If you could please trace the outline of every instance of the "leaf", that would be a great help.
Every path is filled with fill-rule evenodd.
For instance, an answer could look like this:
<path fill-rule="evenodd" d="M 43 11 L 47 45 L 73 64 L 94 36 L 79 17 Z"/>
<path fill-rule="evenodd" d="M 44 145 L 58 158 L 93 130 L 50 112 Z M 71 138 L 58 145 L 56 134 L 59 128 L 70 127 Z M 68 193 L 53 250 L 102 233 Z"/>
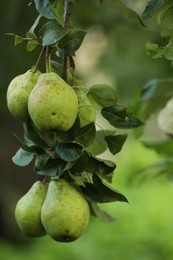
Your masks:
<path fill-rule="evenodd" d="M 113 88 L 108 85 L 104 84 L 99 85 L 99 84 L 97 85 L 93 85 L 93 86 L 89 88 L 89 90 L 87 94 L 87 96 L 91 96 L 92 98 L 95 102 L 103 107 L 108 107 L 114 104 L 116 104 L 117 100 L 117 96 Z"/>
<path fill-rule="evenodd" d="M 97 174 L 102 178 L 110 182 L 111 182 L 112 178 L 113 171 L 115 170 L 116 166 L 117 165 L 113 162 L 108 160 L 101 159 L 90 155 L 88 157 L 88 164 L 86 166 L 86 171 L 91 172 L 89 173 Z"/>
<path fill-rule="evenodd" d="M 23 150 L 29 152 L 34 153 L 35 152 L 33 148 L 30 146 L 34 145 L 32 143 L 31 145 L 24 142 L 14 134 L 14 136 L 19 144 Z"/>
<path fill-rule="evenodd" d="M 140 126 L 144 124 L 137 118 L 132 115 L 129 111 L 125 109 L 125 110 L 120 111 L 121 107 L 114 105 L 116 106 L 112 106 L 108 107 L 102 109 L 101 113 L 104 118 L 113 126 L 117 128 L 121 128 L 126 129 L 139 127 Z"/>
<path fill-rule="evenodd" d="M 86 32 L 79 30 L 71 30 L 65 37 L 60 40 L 58 45 L 60 49 L 61 49 L 66 53 L 72 53 L 72 54 L 77 50 L 78 50 L 81 45 L 86 34 Z"/>
<path fill-rule="evenodd" d="M 36 39 L 37 38 L 34 32 L 36 28 L 39 23 L 40 20 L 42 16 L 40 14 L 35 21 L 34 23 L 26 34 L 27 37 L 30 38 Z"/>
<path fill-rule="evenodd" d="M 98 217 L 99 218 L 105 223 L 110 223 L 116 220 L 117 219 L 101 209 L 98 205 L 97 203 L 91 202 L 89 203 L 91 207 L 94 214 L 94 216 Z"/>
<path fill-rule="evenodd" d="M 6 33 L 6 35 L 11 36 L 15 37 L 14 38 L 14 45 L 16 46 L 26 40 L 26 39 L 20 36 L 13 33 Z"/>
<path fill-rule="evenodd" d="M 56 16 L 52 10 L 50 6 L 50 4 L 48 0 L 34 0 L 34 1 L 36 8 L 40 15 L 45 17 L 49 19 L 56 19 Z"/>
<path fill-rule="evenodd" d="M 20 148 L 12 158 L 13 163 L 19 166 L 25 166 L 29 164 L 33 159 L 35 154 L 31 152 L 26 151 L 21 148 Z"/>
<path fill-rule="evenodd" d="M 36 174 L 47 176 L 53 177 L 57 176 L 57 175 L 62 173 L 67 164 L 68 163 L 60 159 L 53 159 L 49 158 L 48 161 L 45 157 L 45 164 L 43 158 L 38 158 L 37 156 L 37 158 L 34 170 L 38 173 Z M 41 165 L 43 165 L 43 168 L 41 168 Z"/>
<path fill-rule="evenodd" d="M 91 144 L 87 149 L 87 151 L 95 155 L 97 155 L 101 154 L 107 150 L 108 146 L 105 140 L 105 137 L 110 134 L 114 134 L 115 132 L 116 131 L 106 130 L 98 130 L 97 132 L 96 130 L 96 135 L 94 140 Z"/>
<path fill-rule="evenodd" d="M 126 141 L 127 135 L 125 134 L 121 135 L 110 135 L 105 137 L 105 139 L 108 145 L 110 152 L 114 155 L 120 152 L 125 141 Z"/>
<path fill-rule="evenodd" d="M 42 38 L 42 44 L 43 46 L 52 45 L 54 44 L 60 40 L 66 35 L 68 34 L 69 30 L 67 28 L 63 28 L 58 22 L 54 21 L 50 21 L 43 25 L 39 32 Z"/>
<path fill-rule="evenodd" d="M 35 170 L 39 170 L 43 169 L 50 158 L 51 157 L 47 154 L 41 154 L 43 155 L 39 155 L 36 157 L 35 164 Z"/>
<path fill-rule="evenodd" d="M 120 0 L 114 0 L 114 2 L 116 6 L 120 11 L 126 18 L 134 20 L 138 20 L 139 21 L 141 25 L 145 27 L 145 25 L 141 17 L 133 10 L 129 8 Z"/>
<path fill-rule="evenodd" d="M 119 201 L 127 202 L 127 200 L 124 195 L 123 195 L 118 191 L 108 186 L 104 183 L 101 180 L 97 175 L 93 175 L 93 184 L 89 183 L 85 183 L 85 187 L 81 187 L 82 190 L 86 197 L 88 197 L 92 202 L 101 203 L 105 203 Z"/>
<path fill-rule="evenodd" d="M 172 6 L 166 10 L 162 16 L 160 18 L 159 25 L 160 33 L 162 38 L 167 38 L 171 36 L 173 31 L 173 4 L 172 2 Z"/>
<path fill-rule="evenodd" d="M 86 152 L 84 152 L 75 162 L 72 167 L 71 169 L 70 167 L 70 172 L 73 174 L 83 173 L 81 172 L 85 171 L 86 167 L 86 166 L 88 163 L 88 156 Z"/>
<path fill-rule="evenodd" d="M 96 131 L 95 126 L 96 125 L 92 122 L 93 123 L 88 124 L 81 128 L 79 130 L 76 134 L 76 135 L 75 139 L 85 147 L 87 147 L 92 144 L 95 138 Z"/>
<path fill-rule="evenodd" d="M 144 11 L 142 15 L 142 18 L 146 20 L 147 19 L 151 18 L 159 9 L 165 2 L 165 0 L 150 0 L 146 6 Z"/>
<path fill-rule="evenodd" d="M 61 25 L 63 24 L 63 20 L 64 8 L 64 0 L 57 0 L 59 1 L 55 0 L 49 0 L 49 3 L 51 8 L 56 16 L 56 17 L 58 21 Z"/>
<path fill-rule="evenodd" d="M 43 148 L 49 147 L 48 146 L 48 144 L 43 140 L 39 134 L 39 133 L 34 126 L 31 120 L 29 118 L 24 124 L 24 132 L 25 136 L 35 144 L 38 146 L 39 146 Z"/>
<path fill-rule="evenodd" d="M 65 161 L 70 162 L 77 160 L 82 154 L 83 152 L 83 148 L 80 144 L 72 142 L 70 143 L 56 142 L 55 149 L 56 153 L 59 157 L 60 158 Z"/>

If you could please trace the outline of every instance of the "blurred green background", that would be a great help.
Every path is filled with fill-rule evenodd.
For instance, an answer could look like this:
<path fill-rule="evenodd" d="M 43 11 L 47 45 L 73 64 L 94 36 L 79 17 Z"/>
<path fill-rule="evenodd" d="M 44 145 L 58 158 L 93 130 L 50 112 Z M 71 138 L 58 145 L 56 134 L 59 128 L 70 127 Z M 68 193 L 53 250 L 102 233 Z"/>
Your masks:
<path fill-rule="evenodd" d="M 14 260 L 31 259 L 44 260 L 65 259 L 76 260 L 81 259 L 86 260 L 95 259 L 104 260 L 109 259 L 128 260 L 173 260 L 173 242 L 172 238 L 173 230 L 172 222 L 173 216 L 172 200 L 173 196 L 173 190 L 172 183 L 163 176 L 153 179 L 153 172 L 148 169 L 145 175 L 143 168 L 154 162 L 159 161 L 159 156 L 154 152 L 143 147 L 139 140 L 134 139 L 132 131 L 129 131 L 129 137 L 121 153 L 114 158 L 117 166 L 112 185 L 128 198 L 129 203 L 114 203 L 106 205 L 102 207 L 119 219 L 115 222 L 110 224 L 103 223 L 98 219 L 92 218 L 86 233 L 77 241 L 70 244 L 63 244 L 55 242 L 48 237 L 37 239 L 28 239 L 21 234 L 14 220 L 14 209 L 18 200 L 30 187 L 33 182 L 39 178 L 32 169 L 32 165 L 23 169 L 12 164 L 11 158 L 18 148 L 13 132 L 22 138 L 22 127 L 21 122 L 15 120 L 9 113 L 6 106 L 6 91 L 9 83 L 15 76 L 24 72 L 35 64 L 38 54 L 37 50 L 32 53 L 25 52 L 25 43 L 14 48 L 13 39 L 4 33 L 12 32 L 24 36 L 26 31 L 31 27 L 37 15 L 34 6 L 27 6 L 29 1 L 16 0 L 0 3 L 0 33 L 1 39 L 0 44 L 1 54 L 0 77 L 0 170 L 1 176 L 0 187 L 0 260 Z M 77 73 L 83 80 L 86 86 L 97 83 L 107 83 L 113 85 L 117 90 L 119 103 L 132 104 L 139 88 L 152 78 L 163 78 L 171 75 L 172 71 L 170 64 L 163 60 L 153 60 L 145 54 L 145 43 L 149 40 L 158 40 L 157 28 L 152 20 L 145 29 L 136 21 L 128 21 L 115 7 L 113 1 L 105 0 L 100 7 L 99 1 L 83 1 L 73 8 L 73 21 L 89 32 L 82 46 L 76 54 L 75 60 Z M 141 15 L 147 1 L 132 1 L 125 1 Z"/>

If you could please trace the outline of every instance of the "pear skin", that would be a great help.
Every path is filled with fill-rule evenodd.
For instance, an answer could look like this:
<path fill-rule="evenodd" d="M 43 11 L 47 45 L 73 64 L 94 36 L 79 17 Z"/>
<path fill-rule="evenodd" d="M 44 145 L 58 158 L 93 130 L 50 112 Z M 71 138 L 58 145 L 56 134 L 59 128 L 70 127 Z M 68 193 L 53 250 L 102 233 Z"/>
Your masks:
<path fill-rule="evenodd" d="M 41 73 L 39 71 L 35 72 L 34 73 L 32 69 L 26 72 L 26 73 L 19 75 L 12 80 L 8 87 L 7 92 L 7 106 L 12 115 L 17 118 L 21 120 L 24 120 L 28 118 L 28 99 L 31 92 L 37 81 L 37 80 Z"/>
<path fill-rule="evenodd" d="M 28 110 L 31 118 L 33 122 L 38 129 L 43 132 L 47 132 L 53 130 L 58 130 L 64 132 L 68 131 L 71 128 L 75 121 L 78 113 L 78 100 L 76 95 L 73 89 L 57 74 L 53 72 L 45 73 L 40 76 L 37 82 L 30 95 L 28 103 Z"/>
<path fill-rule="evenodd" d="M 43 204 L 47 192 L 48 184 L 49 183 L 44 183 L 40 181 L 36 181 L 29 190 L 18 202 L 15 209 L 15 215 L 16 221 L 20 229 L 26 236 L 31 237 L 39 237 L 45 235 L 46 233 L 43 226 L 41 222 L 41 208 Z"/>
<path fill-rule="evenodd" d="M 63 179 L 53 180 L 50 181 L 46 198 L 42 207 L 41 216 L 41 220 L 44 227 L 46 231 L 50 237 L 57 241 L 62 242 L 71 242 L 77 239 L 82 235 L 86 228 L 88 224 L 90 216 L 90 212 L 88 204 L 84 197 L 70 184 Z"/>

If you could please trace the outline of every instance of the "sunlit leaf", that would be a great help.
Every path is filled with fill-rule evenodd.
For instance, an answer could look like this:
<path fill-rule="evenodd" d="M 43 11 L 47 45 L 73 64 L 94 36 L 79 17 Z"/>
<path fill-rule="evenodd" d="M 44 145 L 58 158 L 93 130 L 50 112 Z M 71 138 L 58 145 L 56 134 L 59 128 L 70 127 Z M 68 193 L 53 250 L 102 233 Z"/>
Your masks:
<path fill-rule="evenodd" d="M 68 34 L 69 30 L 67 28 L 63 28 L 58 22 L 54 21 L 50 21 L 48 22 L 42 26 L 41 30 L 39 31 L 42 37 L 42 44 L 43 46 L 52 45 L 59 41 L 61 39 L 66 35 Z"/>
<path fill-rule="evenodd" d="M 49 19 L 56 19 L 56 16 L 52 10 L 50 6 L 50 4 L 48 0 L 34 0 L 34 1 L 36 8 L 40 15 L 45 17 Z"/>
<path fill-rule="evenodd" d="M 88 92 L 87 96 L 91 96 L 94 101 L 98 104 L 103 107 L 108 107 L 114 104 L 116 104 L 117 98 L 117 96 L 115 90 L 111 87 L 109 85 L 103 84 L 99 85 L 98 83 L 98 85 L 94 85 L 90 87 Z"/>
<path fill-rule="evenodd" d="M 12 158 L 13 163 L 19 166 L 25 166 L 27 165 L 33 160 L 35 153 L 30 152 L 26 151 L 21 148 L 20 148 Z"/>

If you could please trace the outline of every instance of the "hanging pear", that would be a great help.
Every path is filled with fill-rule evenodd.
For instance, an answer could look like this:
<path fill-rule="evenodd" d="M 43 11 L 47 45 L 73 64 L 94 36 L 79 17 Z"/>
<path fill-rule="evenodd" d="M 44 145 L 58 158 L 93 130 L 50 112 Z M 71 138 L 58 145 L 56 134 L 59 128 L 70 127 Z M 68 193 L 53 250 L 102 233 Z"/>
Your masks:
<path fill-rule="evenodd" d="M 32 120 L 35 125 L 40 131 L 45 132 L 52 130 L 57 130 L 65 132 L 71 128 L 75 121 L 77 116 L 78 110 L 78 101 L 75 93 L 73 89 L 57 74 L 53 72 L 45 73 L 40 76 L 35 86 L 30 95 L 28 103 L 28 108 L 30 116 Z"/>
<path fill-rule="evenodd" d="M 39 71 L 33 72 L 32 68 L 25 73 L 20 75 L 19 75 L 12 80 L 8 87 L 7 92 L 7 106 L 12 115 L 17 118 L 23 120 L 27 119 L 28 115 L 28 99 L 31 92 L 37 81 L 37 80 L 41 73 Z"/>
<path fill-rule="evenodd" d="M 39 237 L 45 235 L 46 233 L 43 226 L 41 222 L 41 208 L 45 198 L 48 186 L 48 184 L 40 181 L 36 181 L 29 190 L 18 202 L 15 209 L 15 215 L 16 221 L 20 229 L 26 236 L 33 237 Z"/>
<path fill-rule="evenodd" d="M 85 230 L 88 224 L 90 216 L 90 212 L 88 204 L 84 198 L 81 193 L 80 193 L 70 184 L 63 179 L 53 180 L 50 181 L 46 198 L 42 207 L 41 216 L 41 220 L 44 227 L 47 233 L 55 240 L 61 242 L 70 242 L 75 240 L 79 238 Z"/>

